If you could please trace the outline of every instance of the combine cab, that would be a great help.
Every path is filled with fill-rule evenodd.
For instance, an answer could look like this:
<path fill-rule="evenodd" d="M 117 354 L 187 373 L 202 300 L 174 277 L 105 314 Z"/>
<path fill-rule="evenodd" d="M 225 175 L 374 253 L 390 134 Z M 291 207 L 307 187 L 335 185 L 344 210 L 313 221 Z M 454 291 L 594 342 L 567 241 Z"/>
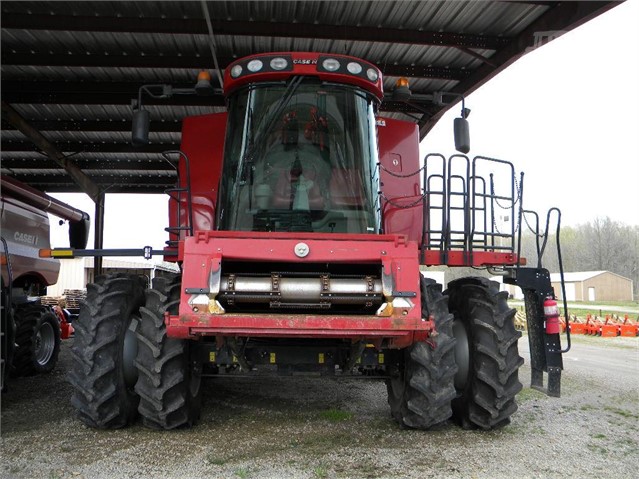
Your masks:
<path fill-rule="evenodd" d="M 549 372 L 549 393 L 558 395 L 561 360 L 558 331 L 545 329 L 544 300 L 553 295 L 547 270 L 523 267 L 516 248 L 516 222 L 521 220 L 522 181 L 508 162 L 482 157 L 430 155 L 420 162 L 417 125 L 376 115 L 383 95 L 381 73 L 374 65 L 352 57 L 311 53 L 261 54 L 236 61 L 227 68 L 224 86 L 228 112 L 185 118 L 178 161 L 179 183 L 169 194 L 169 240 L 163 255 L 181 264 L 181 277 L 159 278 L 147 292 L 137 277 L 104 276 L 88 287 L 87 305 L 80 311 L 71 381 L 75 389 L 73 403 L 81 419 L 90 426 L 104 428 L 122 427 L 141 415 L 145 425 L 166 430 L 195 423 L 199 418 L 202 376 L 256 374 L 271 370 L 281 374 L 365 375 L 386 380 L 391 414 L 403 426 L 428 430 L 452 418 L 465 427 L 491 429 L 505 425 L 516 408 L 515 397 L 522 387 L 517 372 L 524 360 L 518 355 L 514 315 L 497 283 L 475 276 L 454 281 L 445 289 L 420 275 L 420 265 L 472 266 L 496 270 L 526 291 L 534 386 L 542 388 L 541 373 Z M 137 106 L 134 139 L 144 144 L 149 114 Z M 498 228 L 500 210 L 511 218 L 508 228 Z"/>

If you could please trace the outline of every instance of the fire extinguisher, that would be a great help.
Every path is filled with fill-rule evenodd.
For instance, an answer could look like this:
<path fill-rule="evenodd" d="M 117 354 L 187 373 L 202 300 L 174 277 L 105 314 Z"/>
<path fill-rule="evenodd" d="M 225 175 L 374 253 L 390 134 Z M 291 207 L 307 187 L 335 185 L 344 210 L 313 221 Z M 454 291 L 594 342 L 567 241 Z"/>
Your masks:
<path fill-rule="evenodd" d="M 544 304 L 545 326 L 546 334 L 560 334 L 559 313 L 558 306 L 556 301 L 550 296 L 545 299 Z"/>

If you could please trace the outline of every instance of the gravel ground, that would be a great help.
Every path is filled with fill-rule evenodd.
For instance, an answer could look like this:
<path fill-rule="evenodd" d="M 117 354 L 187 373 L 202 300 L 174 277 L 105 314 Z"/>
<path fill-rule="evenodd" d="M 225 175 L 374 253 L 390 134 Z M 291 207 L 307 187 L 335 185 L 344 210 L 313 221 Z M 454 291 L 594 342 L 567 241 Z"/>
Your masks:
<path fill-rule="evenodd" d="M 518 396 L 520 406 L 510 426 L 494 432 L 464 431 L 452 424 L 434 432 L 402 430 L 391 420 L 383 382 L 364 380 L 337 380 L 326 378 L 274 378 L 212 379 L 206 381 L 202 421 L 194 429 L 168 432 L 150 431 L 139 425 L 116 431 L 98 431 L 87 428 L 74 418 L 69 401 L 71 390 L 64 376 L 69 360 L 69 341 L 63 347 L 57 369 L 51 375 L 13 380 L 8 393 L 2 395 L 2 430 L 0 478 L 403 478 L 448 477 L 490 478 L 635 477 L 639 464 L 639 338 L 597 338 L 577 337 L 566 361 L 561 399 L 549 398 L 527 387 Z M 632 366 L 621 370 L 589 367 L 588 362 L 579 359 L 593 355 L 626 362 Z M 526 339 L 520 343 L 520 352 L 527 362 L 519 374 L 525 386 L 530 383 Z"/>

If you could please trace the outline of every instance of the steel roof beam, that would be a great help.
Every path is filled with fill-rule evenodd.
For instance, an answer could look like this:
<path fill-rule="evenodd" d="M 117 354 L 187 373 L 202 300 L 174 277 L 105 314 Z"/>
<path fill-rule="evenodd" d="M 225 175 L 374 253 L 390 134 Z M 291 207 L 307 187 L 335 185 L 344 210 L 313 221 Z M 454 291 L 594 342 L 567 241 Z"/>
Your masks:
<path fill-rule="evenodd" d="M 468 78 L 454 87 L 451 91 L 467 96 L 501 72 L 531 49 L 535 47 L 537 38 L 540 32 L 566 32 L 574 29 L 619 4 L 617 1 L 590 1 L 586 2 L 561 2 L 548 10 L 540 17 L 526 28 L 508 45 L 490 57 L 490 61 L 493 65 L 484 64 L 473 72 Z M 432 107 L 426 108 L 433 114 L 424 116 L 420 124 L 420 137 L 423 138 L 435 125 L 438 121 L 455 103 L 444 107 Z"/>
<path fill-rule="evenodd" d="M 2 65 L 47 67 L 122 68 L 131 68 L 142 69 L 146 68 L 161 69 L 213 69 L 213 63 L 210 58 L 201 56 L 177 56 L 168 53 L 164 55 L 106 55 L 102 54 L 82 55 L 74 55 L 22 52 L 2 52 Z M 462 80 L 468 77 L 473 71 L 468 69 L 400 64 L 384 65 L 384 61 L 368 59 L 380 67 L 385 76 L 404 76 L 418 78 L 429 78 L 449 80 Z M 236 59 L 228 57 L 219 57 L 220 67 L 224 69 Z"/>
<path fill-rule="evenodd" d="M 85 143 L 75 142 L 58 142 L 54 145 L 58 151 L 71 153 L 86 152 L 113 153 L 161 153 L 165 151 L 179 149 L 179 143 L 165 143 L 151 144 L 139 147 L 135 147 L 128 143 L 108 143 L 98 141 Z M 12 141 L 3 141 L 0 147 L 3 152 L 24 152 L 35 151 L 32 143 L 28 142 Z M 40 144 L 35 146 L 40 148 Z"/>
<path fill-rule="evenodd" d="M 2 65 L 33 66 L 46 66 L 120 68 L 176 68 L 191 69 L 213 68 L 213 63 L 209 56 L 179 56 L 171 54 L 161 55 L 142 55 L 136 54 L 126 55 L 112 54 L 114 55 L 96 54 L 86 55 L 78 54 L 74 55 L 50 53 L 12 52 L 2 51 Z M 218 57 L 220 65 L 223 69 L 236 59 L 230 57 Z"/>
<path fill-rule="evenodd" d="M 246 21 L 231 21 L 224 19 L 212 19 L 212 26 L 216 35 L 237 36 L 258 36 L 288 38 L 314 38 L 318 39 L 397 43 L 419 45 L 461 47 L 497 50 L 510 42 L 510 38 L 465 33 L 422 31 L 405 29 L 344 25 Z M 76 16 L 4 13 L 2 20 L 2 27 L 12 29 L 62 31 L 77 31 L 166 34 L 208 35 L 205 19 L 151 18 Z"/>
<path fill-rule="evenodd" d="M 87 120 L 81 119 L 73 120 L 37 120 L 28 120 L 31 125 L 40 131 L 54 131 L 59 132 L 63 131 L 74 132 L 130 132 L 132 126 L 130 120 L 117 121 L 111 120 Z M 154 133 L 181 133 L 182 122 L 178 120 L 171 120 L 169 121 L 151 121 L 150 126 L 150 131 Z M 8 123 L 2 123 L 2 130 L 8 131 L 17 130 L 14 126 Z"/>
<path fill-rule="evenodd" d="M 133 98 L 137 96 L 138 88 L 144 83 L 138 82 L 103 82 L 99 83 L 85 82 L 22 82 L 4 80 L 2 84 L 2 96 L 8 101 L 15 104 L 63 104 L 102 105 L 130 105 Z M 225 106 L 224 98 L 220 95 L 205 97 L 193 95 L 177 95 L 167 99 L 155 99 L 144 97 L 143 101 L 145 105 L 164 105 L 222 107 Z M 416 113 L 420 111 L 405 104 L 394 102 L 390 99 L 382 103 L 381 110 L 386 111 L 407 111 Z M 416 91 L 412 93 L 431 94 L 433 92 L 420 91 Z M 112 86 L 113 92 L 108 91 Z"/>
<path fill-rule="evenodd" d="M 3 100 L 1 103 L 1 110 L 8 122 L 14 125 L 20 131 L 38 148 L 46 153 L 48 157 L 64 168 L 66 172 L 80 187 L 83 191 L 95 201 L 100 197 L 100 189 L 81 169 L 77 167 L 73 161 L 69 159 L 53 144 L 36 129 L 27 122 L 13 107 Z"/>
<path fill-rule="evenodd" d="M 175 177 L 163 176 L 133 176 L 128 175 L 91 176 L 91 178 L 105 193 L 128 192 L 162 193 L 168 188 L 175 186 Z M 79 186 L 71 181 L 69 176 L 64 174 L 56 175 L 52 175 L 39 173 L 35 174 L 26 174 L 21 173 L 10 175 L 14 178 L 42 191 L 53 192 L 84 192 Z M 137 191 L 136 189 L 142 189 L 145 191 Z"/>
<path fill-rule="evenodd" d="M 132 99 L 137 98 L 137 91 L 129 93 L 101 93 L 101 94 L 82 92 L 54 92 L 7 91 L 3 90 L 2 95 L 3 99 L 14 104 L 60 104 L 93 105 L 130 105 Z M 202 106 L 219 107 L 224 106 L 223 96 L 201 97 L 194 96 L 175 96 L 166 100 L 162 99 L 155 99 L 146 97 L 142 100 L 144 105 L 165 105 L 188 106 Z"/>
<path fill-rule="evenodd" d="M 164 82 L 156 80 L 144 81 L 103 81 L 99 82 L 93 81 L 47 81 L 41 80 L 37 81 L 20 79 L 18 80 L 5 80 L 1 83 L 3 92 L 7 91 L 12 92 L 18 91 L 40 93 L 46 94 L 53 93 L 79 93 L 102 94 L 124 93 L 132 95 L 137 98 L 139 88 L 144 85 L 151 84 L 160 84 Z M 168 81 L 167 84 L 171 84 L 172 88 L 193 88 L 196 83 L 174 82 Z"/>
<path fill-rule="evenodd" d="M 128 157 L 124 158 L 122 157 L 110 158 L 106 160 L 98 158 L 82 158 L 74 157 L 74 163 L 90 176 L 92 170 L 133 170 L 174 171 L 174 167 L 162 159 L 148 160 L 139 159 Z M 2 168 L 13 170 L 28 169 L 58 169 L 59 165 L 46 157 L 40 157 L 36 156 L 31 158 L 2 158 Z"/>
<path fill-rule="evenodd" d="M 39 82 L 14 80 L 5 80 L 1 83 L 3 99 L 13 103 L 58 104 L 79 104 L 130 105 L 133 99 L 137 99 L 139 88 L 146 84 L 154 84 L 163 83 L 158 81 L 138 82 L 114 82 L 62 81 Z M 193 94 L 181 95 L 175 95 L 168 99 L 155 99 L 143 95 L 143 105 L 197 105 L 224 106 L 223 96 L 219 95 L 204 97 Z M 168 83 L 175 88 L 192 88 L 195 84 L 185 83 Z"/>

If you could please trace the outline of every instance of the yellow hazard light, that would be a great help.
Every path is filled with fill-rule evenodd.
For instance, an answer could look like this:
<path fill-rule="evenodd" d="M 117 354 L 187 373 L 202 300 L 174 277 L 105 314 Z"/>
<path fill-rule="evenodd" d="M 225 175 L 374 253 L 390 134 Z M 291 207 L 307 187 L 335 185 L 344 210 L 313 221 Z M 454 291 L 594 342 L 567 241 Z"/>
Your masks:
<path fill-rule="evenodd" d="M 5 254 L 3 253 L 1 254 L 0 255 L 0 265 L 4 266 L 7 265 L 7 258 Z"/>
<path fill-rule="evenodd" d="M 404 87 L 408 88 L 409 87 L 409 83 L 408 79 L 404 77 L 400 77 L 396 82 L 396 85 L 394 85 L 398 88 L 400 87 Z"/>

